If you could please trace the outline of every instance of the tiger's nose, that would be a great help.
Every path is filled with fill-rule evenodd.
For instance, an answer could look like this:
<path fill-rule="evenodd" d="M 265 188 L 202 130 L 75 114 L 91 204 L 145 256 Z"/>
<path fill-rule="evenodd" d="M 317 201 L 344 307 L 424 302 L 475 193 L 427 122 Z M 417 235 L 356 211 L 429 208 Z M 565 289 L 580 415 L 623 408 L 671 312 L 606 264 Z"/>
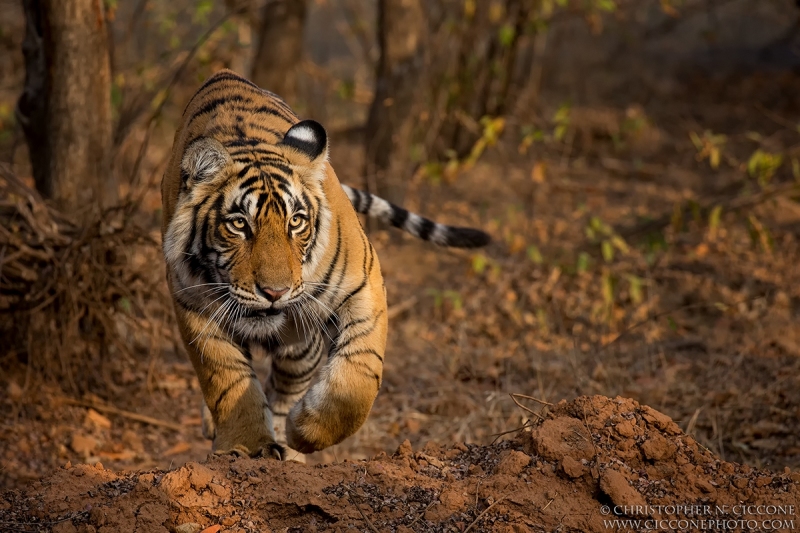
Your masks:
<path fill-rule="evenodd" d="M 280 289 L 276 289 L 267 287 L 257 287 L 264 297 L 271 302 L 277 301 L 278 299 L 289 291 L 288 287 Z"/>

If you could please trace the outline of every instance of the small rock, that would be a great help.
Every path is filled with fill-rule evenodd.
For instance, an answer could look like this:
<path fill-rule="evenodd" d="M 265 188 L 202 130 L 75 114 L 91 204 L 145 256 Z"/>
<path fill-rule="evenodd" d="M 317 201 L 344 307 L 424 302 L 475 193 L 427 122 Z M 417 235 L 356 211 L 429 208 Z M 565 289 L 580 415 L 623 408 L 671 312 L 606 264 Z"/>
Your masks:
<path fill-rule="evenodd" d="M 561 464 L 563 472 L 569 477 L 573 479 L 581 477 L 588 472 L 588 468 L 579 461 L 570 456 L 565 456 Z"/>
<path fill-rule="evenodd" d="M 748 483 L 748 479 L 744 477 L 740 477 L 733 480 L 733 485 L 738 488 L 741 489 L 747 487 Z"/>
<path fill-rule="evenodd" d="M 435 467 L 440 469 L 444 466 L 442 462 L 438 459 L 421 452 L 416 455 L 416 459 L 419 461 L 427 461 L 427 463 Z"/>
<path fill-rule="evenodd" d="M 197 533 L 201 531 L 202 527 L 199 523 L 185 523 L 180 525 L 175 528 L 175 533 Z"/>
<path fill-rule="evenodd" d="M 228 496 L 228 491 L 221 485 L 217 483 L 211 482 L 213 483 L 209 483 L 208 487 L 214 495 L 219 498 L 223 498 Z"/>
<path fill-rule="evenodd" d="M 634 427 L 630 420 L 624 420 L 616 425 L 615 428 L 617 432 L 620 436 L 629 438 L 635 435 Z"/>
<path fill-rule="evenodd" d="M 755 481 L 755 486 L 760 488 L 768 485 L 772 483 L 773 479 L 772 477 L 768 476 L 764 476 L 762 477 L 758 477 Z"/>
<path fill-rule="evenodd" d="M 261 482 L 261 479 L 255 476 L 248 476 L 248 481 L 252 484 L 257 484 Z"/>
<path fill-rule="evenodd" d="M 681 433 L 680 429 L 670 417 L 648 406 L 642 406 L 640 413 L 643 419 L 652 424 L 657 428 L 669 434 L 677 435 Z"/>
<path fill-rule="evenodd" d="M 400 445 L 395 453 L 395 456 L 400 457 L 411 457 L 413 454 L 413 450 L 410 441 L 406 438 Z"/>
<path fill-rule="evenodd" d="M 671 458 L 674 454 L 676 450 L 676 446 L 661 435 L 659 434 L 654 434 L 642 444 L 642 450 L 646 458 L 652 461 L 659 461 Z"/>
<path fill-rule="evenodd" d="M 239 521 L 239 517 L 234 515 L 234 516 L 225 517 L 222 521 L 222 525 L 228 527 L 229 527 L 235 524 Z"/>
<path fill-rule="evenodd" d="M 189 469 L 189 480 L 192 486 L 197 490 L 201 490 L 207 488 L 214 477 L 214 472 L 208 468 L 199 464 L 194 463 L 187 465 Z"/>
<path fill-rule="evenodd" d="M 516 450 L 507 450 L 500 454 L 500 460 L 495 469 L 495 473 L 516 476 L 520 474 L 530 463 L 531 457 L 523 452 Z"/>
<path fill-rule="evenodd" d="M 789 477 L 790 477 L 791 481 L 796 483 L 800 482 L 800 472 L 795 472 L 791 473 Z"/>

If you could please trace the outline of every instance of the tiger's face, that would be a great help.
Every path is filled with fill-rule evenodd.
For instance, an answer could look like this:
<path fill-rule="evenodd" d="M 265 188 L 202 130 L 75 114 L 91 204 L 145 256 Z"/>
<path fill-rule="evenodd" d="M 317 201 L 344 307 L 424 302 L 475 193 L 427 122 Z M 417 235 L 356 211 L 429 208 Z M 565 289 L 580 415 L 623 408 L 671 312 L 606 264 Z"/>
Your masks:
<path fill-rule="evenodd" d="M 187 145 L 181 163 L 181 190 L 175 214 L 165 235 L 164 248 L 167 261 L 172 270 L 177 298 L 205 308 L 211 319 L 247 337 L 264 337 L 274 334 L 284 322 L 286 309 L 305 300 L 306 280 L 312 275 L 325 247 L 329 215 L 322 188 L 327 157 L 327 138 L 323 127 L 314 121 L 303 121 L 292 127 L 279 144 L 261 143 L 235 137 L 229 140 L 205 136 L 197 138 Z"/>

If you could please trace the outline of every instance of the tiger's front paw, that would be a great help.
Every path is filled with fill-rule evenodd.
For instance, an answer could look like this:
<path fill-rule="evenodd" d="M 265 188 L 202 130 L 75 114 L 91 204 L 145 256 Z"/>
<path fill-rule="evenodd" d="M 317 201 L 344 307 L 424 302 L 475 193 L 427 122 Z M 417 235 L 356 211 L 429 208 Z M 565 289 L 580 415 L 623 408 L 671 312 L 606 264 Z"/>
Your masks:
<path fill-rule="evenodd" d="M 310 409 L 302 401 L 293 408 L 286 420 L 286 440 L 289 447 L 302 453 L 306 454 L 325 449 L 342 441 L 357 431 L 363 423 L 366 416 L 357 418 L 343 411 L 331 409 L 321 412 Z"/>
<path fill-rule="evenodd" d="M 286 454 L 284 447 L 277 443 L 272 443 L 268 445 L 259 447 L 252 451 L 248 450 L 244 445 L 238 445 L 226 450 L 215 450 L 214 454 L 219 456 L 226 455 L 232 455 L 239 458 L 249 457 L 250 458 L 270 458 L 278 460 L 283 460 Z"/>
<path fill-rule="evenodd" d="M 287 445 L 292 449 L 304 454 L 310 453 L 324 449 L 336 443 L 327 433 L 325 428 L 308 417 L 299 417 L 300 421 L 296 421 L 296 417 L 290 415 L 286 420 L 286 435 Z"/>

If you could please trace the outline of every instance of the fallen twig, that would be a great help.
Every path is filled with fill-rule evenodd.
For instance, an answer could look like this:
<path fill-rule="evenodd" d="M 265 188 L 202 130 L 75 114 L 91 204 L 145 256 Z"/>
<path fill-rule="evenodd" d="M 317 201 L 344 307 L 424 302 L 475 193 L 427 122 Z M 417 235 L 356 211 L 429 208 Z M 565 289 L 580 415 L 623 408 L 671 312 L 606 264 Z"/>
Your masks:
<path fill-rule="evenodd" d="M 351 493 L 347 492 L 347 496 L 359 512 L 363 518 L 368 527 L 375 533 L 379 533 L 379 532 L 368 518 L 366 515 L 356 502 Z"/>
<path fill-rule="evenodd" d="M 155 426 L 165 427 L 179 432 L 183 431 L 183 426 L 172 422 L 166 421 L 132 412 L 119 409 L 115 407 L 99 404 L 95 402 L 79 400 L 68 398 L 59 398 L 56 400 L 65 404 L 82 407 L 92 408 L 98 411 L 120 416 L 131 420 Z"/>
<path fill-rule="evenodd" d="M 413 521 L 406 526 L 410 529 L 411 527 L 419 521 L 430 508 L 438 502 L 438 500 L 434 500 L 425 507 Z"/>
<path fill-rule="evenodd" d="M 483 511 L 479 514 L 476 518 L 464 531 L 464 533 L 468 533 L 477 523 L 480 520 L 494 507 L 501 502 L 507 497 L 507 494 L 502 496 L 491 504 Z"/>
<path fill-rule="evenodd" d="M 389 307 L 387 311 L 387 316 L 389 320 L 391 320 L 406 311 L 412 308 L 418 301 L 418 297 L 413 296 L 396 305 Z"/>

